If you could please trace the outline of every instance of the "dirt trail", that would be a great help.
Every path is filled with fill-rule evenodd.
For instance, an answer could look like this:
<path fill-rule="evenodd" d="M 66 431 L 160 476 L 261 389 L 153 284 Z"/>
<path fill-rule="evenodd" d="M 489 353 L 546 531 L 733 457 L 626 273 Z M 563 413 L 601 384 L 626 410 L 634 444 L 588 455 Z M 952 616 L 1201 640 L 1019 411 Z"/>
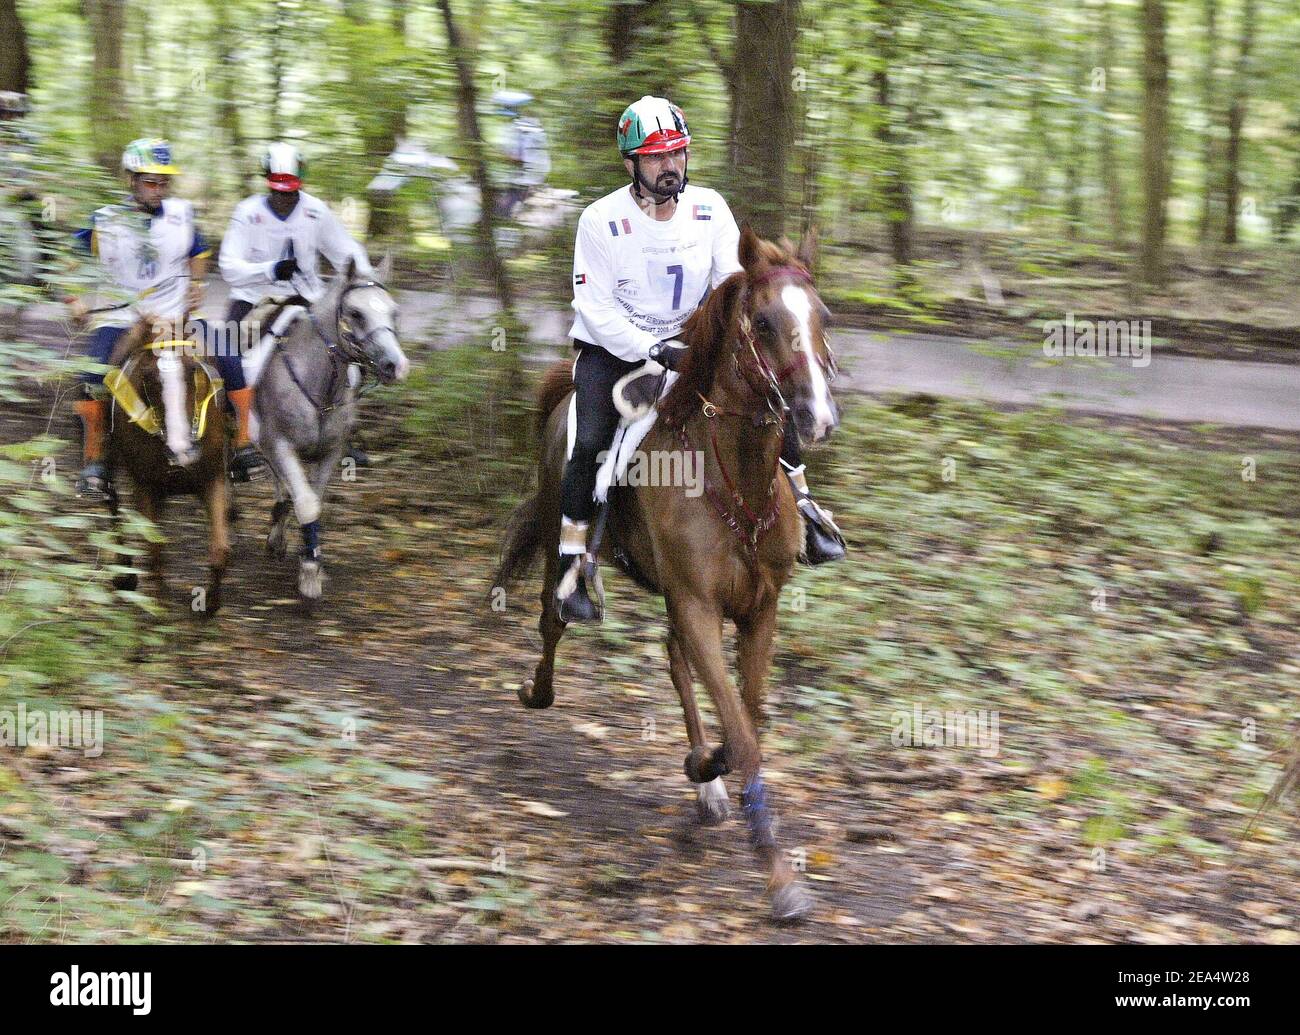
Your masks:
<path fill-rule="evenodd" d="M 361 736 L 399 745 L 406 765 L 439 781 L 424 810 L 411 817 L 433 856 L 502 864 L 519 897 L 519 909 L 502 929 L 453 921 L 421 933 L 427 939 L 806 941 L 1123 940 L 1152 938 L 1154 914 L 1175 915 L 1182 927 L 1157 929 L 1192 940 L 1257 939 L 1258 927 L 1228 905 L 1240 894 L 1220 876 L 1183 859 L 1160 859 L 1158 872 L 1116 863 L 1102 873 L 1089 868 L 1087 856 L 997 816 L 984 799 L 1018 777 L 972 755 L 969 765 L 933 768 L 920 758 L 908 782 L 875 782 L 845 764 L 847 745 L 799 721 L 792 687 L 817 679 L 805 661 L 778 649 L 764 745 L 784 846 L 795 851 L 817 903 L 812 921 L 794 930 L 768 923 L 760 875 L 737 817 L 717 828 L 701 828 L 681 765 L 687 749 L 681 713 L 663 660 L 661 605 L 612 572 L 606 583 L 617 646 L 597 631 L 572 631 L 561 646 L 555 707 L 529 712 L 517 703 L 513 686 L 530 674 L 537 651 L 535 581 L 519 586 L 503 616 L 483 605 L 500 531 L 483 514 L 439 499 L 430 473 L 408 453 L 390 451 L 395 432 L 375 447 L 376 464 L 351 483 L 335 482 L 324 516 L 327 595 L 313 616 L 296 600 L 294 561 L 268 562 L 262 543 L 272 495 L 265 481 L 242 492 L 224 611 L 213 621 L 182 617 L 179 633 L 198 646 L 187 662 L 172 654 L 179 673 L 229 695 L 257 694 L 328 714 L 363 707 L 372 721 Z M 170 579 L 164 598 L 182 613 L 202 574 L 202 521 L 196 501 L 180 500 L 165 519 Z M 50 399 L 0 421 L 0 439 L 14 441 L 42 429 Z M 1020 853 L 1014 866 L 989 855 L 988 843 L 1016 840 Z M 65 471 L 77 466 L 70 449 L 59 460 Z"/>

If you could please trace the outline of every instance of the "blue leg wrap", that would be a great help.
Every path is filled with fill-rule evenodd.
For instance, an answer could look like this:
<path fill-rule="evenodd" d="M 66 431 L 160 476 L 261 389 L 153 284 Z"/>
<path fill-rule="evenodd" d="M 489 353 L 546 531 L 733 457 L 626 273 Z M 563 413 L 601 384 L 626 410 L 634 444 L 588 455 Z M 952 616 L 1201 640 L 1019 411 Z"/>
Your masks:
<path fill-rule="evenodd" d="M 319 558 L 320 554 L 319 542 L 320 530 L 320 519 L 301 525 L 301 530 L 303 541 L 303 556 L 310 559 Z"/>
<path fill-rule="evenodd" d="M 773 816 L 766 799 L 766 789 L 761 776 L 757 776 L 742 789 L 741 799 L 742 810 L 748 826 L 751 841 L 756 849 L 775 849 L 775 838 L 773 828 Z"/>

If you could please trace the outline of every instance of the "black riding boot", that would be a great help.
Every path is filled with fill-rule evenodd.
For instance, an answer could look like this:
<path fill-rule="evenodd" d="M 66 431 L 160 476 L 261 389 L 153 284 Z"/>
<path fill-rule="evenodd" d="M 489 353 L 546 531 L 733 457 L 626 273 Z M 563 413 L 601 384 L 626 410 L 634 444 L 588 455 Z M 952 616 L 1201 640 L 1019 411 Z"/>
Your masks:
<path fill-rule="evenodd" d="M 812 499 L 805 476 L 805 467 L 801 461 L 797 433 L 788 425 L 780 462 L 793 489 L 797 506 L 804 519 L 805 531 L 805 546 L 801 559 L 813 566 L 844 558 L 846 551 L 845 541 L 830 512 L 821 507 Z"/>

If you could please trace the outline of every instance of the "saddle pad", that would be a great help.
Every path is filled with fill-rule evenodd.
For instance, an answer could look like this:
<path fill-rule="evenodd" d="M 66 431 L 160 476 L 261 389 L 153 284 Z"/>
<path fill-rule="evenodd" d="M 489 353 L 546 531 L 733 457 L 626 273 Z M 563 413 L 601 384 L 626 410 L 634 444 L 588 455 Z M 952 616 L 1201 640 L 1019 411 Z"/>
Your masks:
<path fill-rule="evenodd" d="M 633 422 L 621 418 L 610 445 L 606 458 L 598 470 L 594 498 L 603 503 L 607 499 L 610 486 L 622 480 L 633 455 L 657 419 L 657 408 L 652 408 L 646 415 Z M 576 435 L 576 392 L 569 404 L 567 449 L 566 458 L 571 456 Z M 668 371 L 658 397 L 663 398 L 678 376 L 676 372 Z"/>

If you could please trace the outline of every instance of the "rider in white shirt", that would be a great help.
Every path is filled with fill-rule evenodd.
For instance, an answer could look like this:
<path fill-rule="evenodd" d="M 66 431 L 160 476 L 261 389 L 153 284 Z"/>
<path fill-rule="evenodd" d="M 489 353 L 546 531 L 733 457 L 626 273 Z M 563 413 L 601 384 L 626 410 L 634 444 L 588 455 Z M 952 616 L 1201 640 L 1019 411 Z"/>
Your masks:
<path fill-rule="evenodd" d="M 532 192 L 546 181 L 551 165 L 546 134 L 539 121 L 522 110 L 534 101 L 532 95 L 518 90 L 501 90 L 492 95 L 499 113 L 510 120 L 503 141 L 502 153 L 510 165 L 503 189 L 498 196 L 499 214 L 507 219 L 514 214 Z"/>
<path fill-rule="evenodd" d="M 574 320 L 570 333 L 579 354 L 574 366 L 577 427 L 573 452 L 565 468 L 561 491 L 561 565 L 575 577 L 560 579 L 557 591 L 560 618 L 566 622 L 599 620 L 599 612 L 587 593 L 581 562 L 587 548 L 599 454 L 608 447 L 619 420 L 611 392 L 619 378 L 650 362 L 653 370 L 676 369 L 686 348 L 675 336 L 708 292 L 741 268 L 738 256 L 739 231 L 726 201 L 714 190 L 687 184 L 690 132 L 682 110 L 665 99 L 645 96 L 627 108 L 618 122 L 617 143 L 632 182 L 588 206 L 580 217 L 574 255 Z M 781 461 L 790 479 L 806 528 L 805 556 L 813 565 L 843 557 L 844 543 L 833 523 L 809 495 L 799 454 L 798 436 L 788 423 Z"/>
<path fill-rule="evenodd" d="M 327 287 L 319 272 L 319 258 L 323 255 L 335 269 L 345 268 L 348 258 L 355 258 L 359 275 L 373 278 L 374 274 L 368 255 L 324 202 L 301 189 L 306 165 L 296 148 L 286 143 L 274 143 L 267 150 L 262 161 L 269 192 L 248 197 L 236 206 L 220 249 L 219 264 L 223 276 L 231 288 L 227 327 L 237 326 L 257 304 L 268 298 L 298 298 L 311 303 L 323 295 Z M 264 461 L 253 451 L 242 466 L 245 481 Z M 369 461 L 355 448 L 349 453 L 363 466 Z"/>

